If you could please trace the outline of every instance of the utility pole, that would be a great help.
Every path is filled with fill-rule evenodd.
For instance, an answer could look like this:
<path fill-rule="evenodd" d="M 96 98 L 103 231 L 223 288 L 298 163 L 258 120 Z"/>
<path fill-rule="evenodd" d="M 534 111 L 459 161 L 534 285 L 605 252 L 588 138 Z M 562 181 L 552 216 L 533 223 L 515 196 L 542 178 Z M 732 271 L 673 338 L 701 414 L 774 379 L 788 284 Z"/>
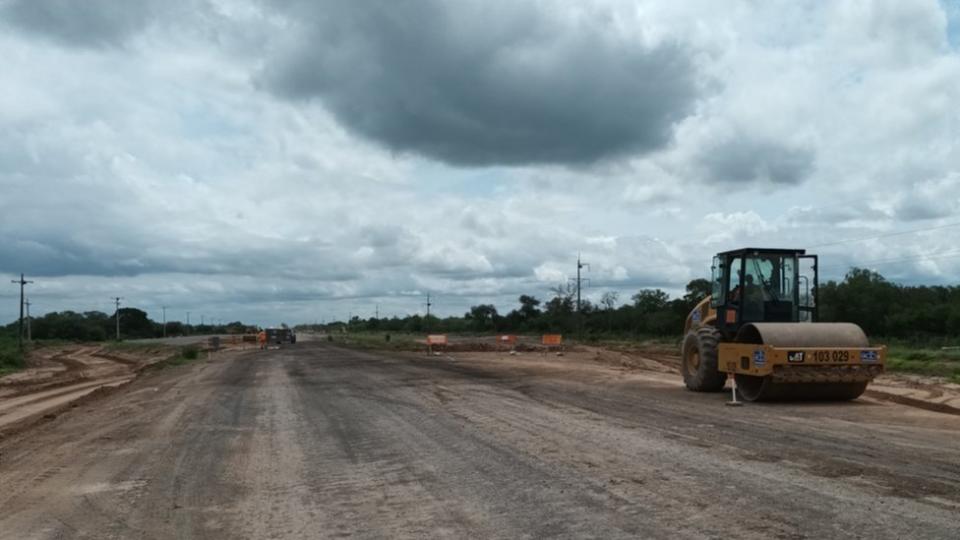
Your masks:
<path fill-rule="evenodd" d="M 25 299 L 24 294 L 24 285 L 35 283 L 32 281 L 24 279 L 24 275 L 22 272 L 19 280 L 11 280 L 11 283 L 18 284 L 20 285 L 20 305 L 18 331 L 18 346 L 21 351 L 23 350 L 23 333 L 24 303 Z"/>
<path fill-rule="evenodd" d="M 581 278 L 581 270 L 585 267 L 589 269 L 590 264 L 586 263 L 582 263 L 580 255 L 578 252 L 577 267 L 577 275 L 576 279 L 570 281 L 575 281 L 577 293 L 576 308 L 577 313 L 580 313 L 581 309 L 581 286 L 583 281 L 590 282 L 589 278 Z"/>
<path fill-rule="evenodd" d="M 376 304 L 375 313 L 375 319 L 379 320 L 379 304 Z"/>
<path fill-rule="evenodd" d="M 31 303 L 29 299 L 25 299 L 24 303 L 26 308 L 26 323 L 27 341 L 29 344 L 32 340 L 31 323 L 30 307 Z"/>
<path fill-rule="evenodd" d="M 166 312 L 167 306 L 162 306 L 162 310 L 163 316 L 162 314 L 163 324 L 163 337 L 166 339 L 167 335 Z"/>
<path fill-rule="evenodd" d="M 186 314 L 186 321 L 187 325 L 186 332 L 189 333 L 190 323 L 190 311 L 187 311 Z"/>
<path fill-rule="evenodd" d="M 577 266 L 577 276 L 575 280 L 577 297 L 576 300 L 576 318 L 578 339 L 582 337 L 583 323 L 583 319 L 581 311 L 581 296 L 582 282 L 585 281 L 589 282 L 589 278 L 581 278 L 581 272 L 584 267 L 589 268 L 589 264 L 582 262 L 580 253 L 578 253 Z"/>
<path fill-rule="evenodd" d="M 427 300 L 425 304 L 426 308 L 426 316 L 424 320 L 426 330 L 429 331 L 430 315 L 430 309 L 432 305 L 431 301 L 431 297 L 429 293 L 427 295 Z"/>
<path fill-rule="evenodd" d="M 114 297 L 116 308 L 115 316 L 116 322 L 116 340 L 120 342 L 120 315 L 119 311 L 120 307 L 120 300 L 122 300 L 122 297 Z"/>

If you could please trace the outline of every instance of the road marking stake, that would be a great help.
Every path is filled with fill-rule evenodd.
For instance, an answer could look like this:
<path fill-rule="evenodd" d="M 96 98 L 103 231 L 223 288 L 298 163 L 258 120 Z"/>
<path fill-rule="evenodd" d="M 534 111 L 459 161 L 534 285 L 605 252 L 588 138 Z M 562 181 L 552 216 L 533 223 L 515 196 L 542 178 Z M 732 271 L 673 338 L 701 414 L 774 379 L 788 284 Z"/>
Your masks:
<path fill-rule="evenodd" d="M 742 406 L 742 402 L 737 400 L 736 389 L 736 382 L 735 378 L 731 377 L 732 386 L 732 399 L 724 404 L 731 406 Z"/>

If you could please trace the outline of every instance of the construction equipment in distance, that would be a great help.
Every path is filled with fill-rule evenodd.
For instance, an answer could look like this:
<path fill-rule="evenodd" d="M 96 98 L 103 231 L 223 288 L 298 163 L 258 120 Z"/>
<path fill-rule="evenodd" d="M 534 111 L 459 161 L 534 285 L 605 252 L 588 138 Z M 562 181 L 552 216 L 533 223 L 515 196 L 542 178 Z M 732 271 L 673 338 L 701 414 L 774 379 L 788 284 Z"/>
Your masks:
<path fill-rule="evenodd" d="M 733 375 L 739 395 L 747 401 L 790 400 L 850 400 L 861 396 L 870 381 L 884 370 L 886 347 L 871 347 L 862 329 L 854 323 L 817 323 L 818 258 L 800 249 L 773 249 L 746 248 L 719 253 L 712 261 L 712 294 L 698 304 L 687 317 L 682 348 L 682 371 L 685 384 L 690 391 L 722 391 L 729 375 Z"/>
<path fill-rule="evenodd" d="M 296 334 L 289 328 L 284 327 L 278 328 L 272 328 L 272 327 L 265 330 L 266 333 L 267 343 L 277 345 L 281 345 L 285 343 L 292 344 L 296 343 Z"/>

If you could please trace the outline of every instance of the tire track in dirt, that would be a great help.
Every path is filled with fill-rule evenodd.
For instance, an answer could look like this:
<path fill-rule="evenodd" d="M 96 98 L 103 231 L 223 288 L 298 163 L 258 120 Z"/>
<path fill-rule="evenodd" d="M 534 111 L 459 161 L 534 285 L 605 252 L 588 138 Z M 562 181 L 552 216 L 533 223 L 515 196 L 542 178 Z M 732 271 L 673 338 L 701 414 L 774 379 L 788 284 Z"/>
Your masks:
<path fill-rule="evenodd" d="M 72 402 L 100 389 L 113 388 L 131 381 L 143 367 L 158 359 L 156 355 L 148 357 L 126 357 L 118 353 L 106 352 L 102 345 L 72 346 L 41 349 L 37 357 L 31 360 L 36 366 L 0 379 L 0 437 L 25 429 L 37 421 L 54 415 Z"/>

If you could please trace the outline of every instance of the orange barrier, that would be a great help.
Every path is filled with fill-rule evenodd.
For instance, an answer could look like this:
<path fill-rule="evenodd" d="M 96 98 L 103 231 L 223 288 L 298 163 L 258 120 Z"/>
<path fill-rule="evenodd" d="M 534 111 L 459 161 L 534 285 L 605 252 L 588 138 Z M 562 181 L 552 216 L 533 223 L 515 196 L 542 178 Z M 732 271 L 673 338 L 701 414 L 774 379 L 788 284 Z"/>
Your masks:
<path fill-rule="evenodd" d="M 427 335 L 427 345 L 447 345 L 448 343 L 447 335 Z"/>
<path fill-rule="evenodd" d="M 546 346 L 558 346 L 562 345 L 562 335 L 558 334 L 544 334 L 542 337 L 542 344 Z"/>
<path fill-rule="evenodd" d="M 562 334 L 544 334 L 542 337 L 542 343 L 545 347 L 546 351 L 544 353 L 545 355 L 547 351 L 557 350 L 557 356 L 563 356 Z"/>
<path fill-rule="evenodd" d="M 447 335 L 443 334 L 437 335 L 428 335 L 426 341 L 428 349 L 428 354 L 433 354 L 433 346 L 439 346 L 444 347 L 448 344 Z"/>

